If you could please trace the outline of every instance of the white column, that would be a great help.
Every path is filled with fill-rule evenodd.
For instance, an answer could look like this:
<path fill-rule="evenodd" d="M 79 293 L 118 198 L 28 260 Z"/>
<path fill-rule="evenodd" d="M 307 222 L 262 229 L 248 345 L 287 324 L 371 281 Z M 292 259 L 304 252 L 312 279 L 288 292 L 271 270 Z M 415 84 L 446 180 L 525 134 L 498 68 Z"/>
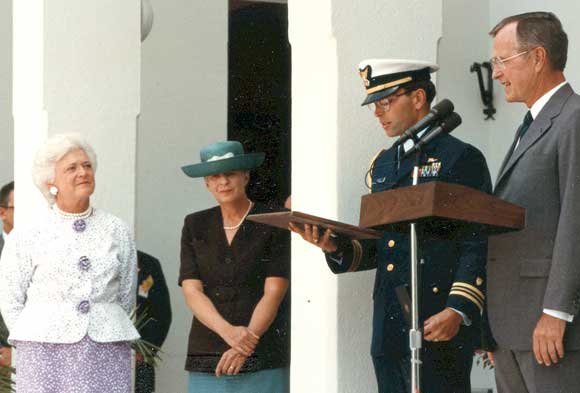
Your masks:
<path fill-rule="evenodd" d="M 388 147 L 391 143 L 368 110 L 360 107 L 365 92 L 357 70 L 358 63 L 365 58 L 404 58 L 437 61 L 437 45 L 442 29 L 442 1 L 372 0 L 362 4 L 346 0 L 327 0 L 313 2 L 289 1 L 290 40 L 292 47 L 292 167 L 293 209 L 357 224 L 361 195 L 365 193 L 364 176 L 371 158 L 379 149 Z M 375 271 L 334 276 L 327 267 L 321 252 L 295 238 L 292 247 L 292 361 L 291 374 L 292 392 L 365 393 L 376 392 L 375 378 L 369 353 L 372 324 L 372 292 Z"/>
<path fill-rule="evenodd" d="M 75 132 L 83 134 L 95 148 L 98 157 L 97 186 L 92 204 L 119 216 L 131 225 L 134 225 L 135 198 L 136 124 L 140 103 L 140 0 L 112 0 L 13 0 L 13 65 L 13 108 L 15 135 L 15 175 L 18 188 L 16 195 L 18 205 L 17 222 L 33 220 L 36 213 L 46 205 L 43 199 L 32 183 L 30 172 L 31 162 L 38 146 L 47 137 L 56 133 Z"/>
<path fill-rule="evenodd" d="M 289 39 L 292 46 L 292 134 L 292 159 L 293 209 L 336 219 L 338 211 L 337 180 L 338 175 L 337 148 L 338 135 L 337 118 L 337 49 L 331 26 L 331 0 L 311 2 L 289 2 Z M 292 392 L 336 392 L 338 379 L 337 370 L 338 349 L 337 342 L 337 278 L 329 273 L 322 252 L 294 236 L 292 247 L 292 351 L 291 386 Z"/>

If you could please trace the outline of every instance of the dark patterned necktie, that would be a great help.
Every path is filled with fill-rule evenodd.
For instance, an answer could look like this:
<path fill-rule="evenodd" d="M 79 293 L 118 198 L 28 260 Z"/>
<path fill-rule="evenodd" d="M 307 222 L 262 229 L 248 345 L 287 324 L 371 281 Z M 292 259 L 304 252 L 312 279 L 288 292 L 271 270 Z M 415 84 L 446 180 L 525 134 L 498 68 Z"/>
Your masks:
<path fill-rule="evenodd" d="M 530 111 L 528 111 L 525 116 L 522 124 L 519 130 L 517 140 L 521 140 L 521 139 L 527 131 L 533 121 L 533 118 Z"/>
<path fill-rule="evenodd" d="M 530 111 L 528 111 L 525 116 L 523 122 L 520 127 L 519 127 L 514 141 L 505 162 L 507 162 L 511 157 L 519 144 L 520 144 L 521 139 L 527 131 L 533 121 L 533 118 Z"/>

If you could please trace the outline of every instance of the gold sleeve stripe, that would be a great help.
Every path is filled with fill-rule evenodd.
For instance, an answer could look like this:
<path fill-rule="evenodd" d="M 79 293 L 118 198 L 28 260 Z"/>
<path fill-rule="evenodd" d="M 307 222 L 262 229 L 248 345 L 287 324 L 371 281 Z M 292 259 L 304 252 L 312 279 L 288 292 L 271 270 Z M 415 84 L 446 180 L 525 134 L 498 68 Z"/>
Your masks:
<path fill-rule="evenodd" d="M 362 246 L 358 240 L 353 240 L 351 241 L 353 248 L 353 260 L 347 272 L 353 272 L 357 270 L 360 264 L 362 257 Z"/>
<path fill-rule="evenodd" d="M 480 310 L 481 313 L 483 310 L 483 303 L 482 303 L 475 297 L 470 294 L 459 289 L 455 289 L 450 291 L 449 295 L 454 295 L 461 296 L 466 298 L 476 305 Z"/>
<path fill-rule="evenodd" d="M 452 292 L 454 290 L 460 291 L 464 293 L 468 293 L 469 294 L 476 299 L 477 299 L 478 303 L 482 304 L 484 303 L 484 299 L 474 292 L 466 288 L 464 288 L 459 286 L 455 286 L 451 288 Z"/>
<path fill-rule="evenodd" d="M 367 171 L 366 184 L 370 194 L 371 191 L 371 187 L 370 189 L 369 185 L 372 186 L 372 177 L 374 164 L 379 155 L 385 150 L 381 149 L 374 155 L 371 161 L 369 166 L 369 170 Z"/>
<path fill-rule="evenodd" d="M 366 90 L 367 95 L 369 95 L 376 92 L 384 90 L 388 88 L 396 86 L 412 81 L 414 79 L 410 76 L 384 84 L 373 87 Z"/>
<path fill-rule="evenodd" d="M 460 282 L 456 282 L 452 284 L 452 289 L 456 287 L 461 287 L 471 291 L 478 296 L 481 300 L 485 299 L 485 296 L 482 291 L 478 288 L 472 285 L 466 283 Z"/>

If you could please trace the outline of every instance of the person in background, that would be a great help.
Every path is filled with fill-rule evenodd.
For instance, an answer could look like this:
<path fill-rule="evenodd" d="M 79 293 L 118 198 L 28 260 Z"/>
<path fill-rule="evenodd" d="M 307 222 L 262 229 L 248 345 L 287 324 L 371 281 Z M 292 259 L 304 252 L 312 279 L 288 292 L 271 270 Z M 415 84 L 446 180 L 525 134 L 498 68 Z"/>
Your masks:
<path fill-rule="evenodd" d="M 138 272 L 137 303 L 137 320 L 144 314 L 147 321 L 139 330 L 142 340 L 161 348 L 167 336 L 172 320 L 171 306 L 169 292 L 165 278 L 159 260 L 144 252 L 137 250 Z M 147 364 L 141 354 L 136 354 L 135 385 L 135 393 L 150 393 L 155 392 L 155 370 L 152 364 Z"/>
<path fill-rule="evenodd" d="M 249 200 L 246 193 L 250 170 L 261 165 L 264 159 L 264 153 L 245 154 L 241 142 L 227 141 L 208 145 L 201 150 L 201 163 L 186 166 L 182 168 L 186 175 L 197 178 L 203 177 L 207 188 L 219 205 L 189 215 L 185 218 L 181 240 L 181 264 L 179 280 L 185 300 L 194 317 L 190 333 L 186 369 L 189 373 L 189 393 L 289 393 L 289 308 L 287 303 L 290 269 L 290 235 L 287 231 L 246 220 L 247 215 L 273 211 L 264 205 Z"/>
<path fill-rule="evenodd" d="M 91 146 L 78 134 L 59 134 L 48 138 L 38 151 L 32 166 L 33 180 L 50 205 L 29 224 L 13 229 L 4 247 L 0 261 L 0 309 L 10 332 L 9 343 L 17 348 L 18 354 L 16 361 L 18 393 L 128 393 L 132 391 L 130 342 L 140 337 L 129 316 L 135 304 L 137 277 L 137 263 L 135 245 L 130 229 L 120 219 L 91 205 L 91 197 L 95 189 L 96 156 Z"/>
<path fill-rule="evenodd" d="M 13 181 L 3 186 L 0 190 L 0 220 L 2 220 L 2 232 L 0 236 L 0 257 L 5 243 L 5 242 L 13 228 L 14 224 L 14 183 Z M 12 350 L 7 341 L 3 341 L 8 337 L 9 332 L 0 313 L 0 366 L 11 366 Z"/>

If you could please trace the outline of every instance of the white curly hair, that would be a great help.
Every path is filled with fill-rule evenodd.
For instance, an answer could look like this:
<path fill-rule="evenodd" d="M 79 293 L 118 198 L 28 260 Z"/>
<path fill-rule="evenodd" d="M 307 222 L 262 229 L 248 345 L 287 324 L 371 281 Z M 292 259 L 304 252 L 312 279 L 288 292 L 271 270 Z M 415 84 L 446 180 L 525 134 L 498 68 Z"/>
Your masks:
<path fill-rule="evenodd" d="M 51 205 L 55 203 L 55 198 L 49 191 L 49 184 L 54 182 L 55 174 L 55 166 L 58 161 L 71 151 L 79 149 L 84 151 L 87 155 L 95 172 L 97 168 L 97 158 L 93 149 L 87 141 L 79 134 L 72 133 L 70 134 L 57 134 L 50 137 L 44 143 L 38 150 L 34 159 L 32 167 L 32 175 L 34 183 L 46 199 Z"/>

